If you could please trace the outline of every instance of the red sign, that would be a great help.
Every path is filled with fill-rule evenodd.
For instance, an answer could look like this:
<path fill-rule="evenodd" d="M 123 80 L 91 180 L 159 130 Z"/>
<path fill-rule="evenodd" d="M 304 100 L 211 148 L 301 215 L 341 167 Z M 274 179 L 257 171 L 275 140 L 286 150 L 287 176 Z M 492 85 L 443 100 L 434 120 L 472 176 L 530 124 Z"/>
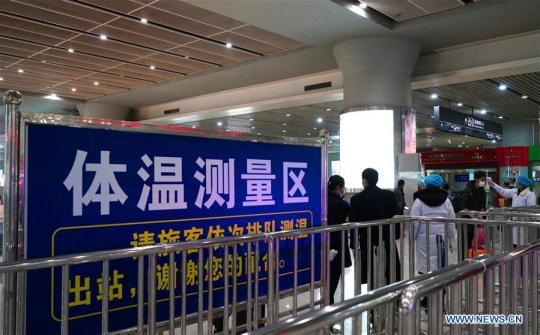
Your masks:
<path fill-rule="evenodd" d="M 497 149 L 497 155 L 499 163 L 499 166 L 528 166 L 529 162 L 529 148 L 525 146 L 520 147 L 505 147 Z"/>
<path fill-rule="evenodd" d="M 438 164 L 447 164 L 480 163 L 497 163 L 497 149 L 473 149 L 471 150 L 459 150 L 437 151 L 425 152 L 421 153 L 421 161 L 423 165 Z"/>

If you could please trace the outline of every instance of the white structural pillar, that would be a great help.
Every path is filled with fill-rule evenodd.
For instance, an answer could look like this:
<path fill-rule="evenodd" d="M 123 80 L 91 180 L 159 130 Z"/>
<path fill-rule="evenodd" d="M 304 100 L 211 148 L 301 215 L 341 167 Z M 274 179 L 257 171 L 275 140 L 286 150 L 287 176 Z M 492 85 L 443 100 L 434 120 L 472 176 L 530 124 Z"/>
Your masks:
<path fill-rule="evenodd" d="M 414 40 L 396 36 L 369 36 L 356 38 L 339 43 L 334 48 L 334 55 L 343 75 L 344 107 L 340 120 L 340 145 L 341 173 L 345 179 L 347 186 L 353 189 L 362 188 L 361 175 L 364 168 L 370 167 L 379 171 L 379 186 L 383 188 L 393 188 L 397 170 L 397 156 L 403 152 L 404 144 L 404 130 L 401 123 L 406 112 L 412 112 L 411 93 L 411 76 L 420 52 L 420 45 Z"/>
<path fill-rule="evenodd" d="M 500 146 L 530 146 L 539 144 L 539 122 L 536 120 L 527 120 L 523 121 L 505 121 L 503 125 L 503 141 Z"/>

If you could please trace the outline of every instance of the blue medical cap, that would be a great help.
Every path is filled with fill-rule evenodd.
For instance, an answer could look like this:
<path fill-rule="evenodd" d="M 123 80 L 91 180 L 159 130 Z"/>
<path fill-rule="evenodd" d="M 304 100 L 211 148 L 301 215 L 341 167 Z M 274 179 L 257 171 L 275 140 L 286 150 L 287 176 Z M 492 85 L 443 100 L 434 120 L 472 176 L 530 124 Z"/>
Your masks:
<path fill-rule="evenodd" d="M 431 174 L 427 176 L 426 176 L 424 180 L 424 182 L 426 186 L 441 187 L 443 186 L 444 182 L 443 178 L 440 175 L 436 174 Z"/>
<path fill-rule="evenodd" d="M 517 178 L 517 182 L 520 184 L 525 185 L 523 186 L 528 187 L 532 185 L 533 183 L 533 181 L 528 178 L 524 176 L 518 176 Z"/>

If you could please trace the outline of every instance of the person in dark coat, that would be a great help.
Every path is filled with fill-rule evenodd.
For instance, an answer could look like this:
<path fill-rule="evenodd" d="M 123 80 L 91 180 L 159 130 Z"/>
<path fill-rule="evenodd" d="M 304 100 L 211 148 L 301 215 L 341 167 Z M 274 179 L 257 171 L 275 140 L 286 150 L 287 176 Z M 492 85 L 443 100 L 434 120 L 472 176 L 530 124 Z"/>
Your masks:
<path fill-rule="evenodd" d="M 391 191 L 383 190 L 377 187 L 378 177 L 378 172 L 371 167 L 363 171 L 362 175 L 364 190 L 351 198 L 351 210 L 349 218 L 349 222 L 359 222 L 386 219 L 392 218 L 397 212 L 395 194 Z M 368 250 L 368 230 L 371 230 L 371 247 L 373 248 L 379 244 L 379 227 L 359 228 L 359 248 L 361 253 L 362 267 L 361 279 L 363 283 L 367 283 L 368 279 L 367 259 L 368 252 L 374 254 L 373 250 Z M 401 268 L 396 246 L 391 246 L 391 234 L 394 234 L 396 241 L 400 236 L 400 224 L 394 224 L 395 229 L 391 232 L 390 225 L 384 225 L 382 240 L 385 244 L 386 262 L 385 277 L 386 283 L 390 283 L 390 248 L 395 248 L 395 265 L 396 281 L 399 281 L 401 277 L 400 268 Z M 374 260 L 372 256 L 371 270 L 374 274 Z M 354 237 L 352 241 L 353 248 L 357 246 Z M 371 283 L 374 282 L 372 277 Z"/>
<path fill-rule="evenodd" d="M 345 245 L 342 247 L 342 242 L 341 231 L 330 233 L 330 248 L 333 258 L 330 264 L 330 304 L 334 304 L 334 295 L 337 289 L 340 277 L 342 276 L 342 250 L 344 251 L 345 267 L 350 267 L 352 264 L 349 245 L 348 232 L 345 230 Z M 334 175 L 329 178 L 328 187 L 328 225 L 338 225 L 346 222 L 350 209 L 349 203 L 342 198 L 345 192 L 345 181 L 340 175 Z"/>
<path fill-rule="evenodd" d="M 461 194 L 459 201 L 459 206 L 462 210 L 469 211 L 485 211 L 487 194 L 485 193 L 486 179 L 485 174 L 477 172 L 473 181 L 468 182 Z M 466 225 L 466 234 L 469 248 L 472 244 L 474 239 L 474 225 Z M 467 258 L 463 254 L 463 250 L 460 250 L 461 255 L 461 260 Z M 466 218 L 471 216 L 463 216 Z"/>
<path fill-rule="evenodd" d="M 403 215 L 406 205 L 404 191 L 405 180 L 401 179 L 398 182 L 397 186 L 394 190 L 395 195 L 397 204 L 397 215 Z"/>

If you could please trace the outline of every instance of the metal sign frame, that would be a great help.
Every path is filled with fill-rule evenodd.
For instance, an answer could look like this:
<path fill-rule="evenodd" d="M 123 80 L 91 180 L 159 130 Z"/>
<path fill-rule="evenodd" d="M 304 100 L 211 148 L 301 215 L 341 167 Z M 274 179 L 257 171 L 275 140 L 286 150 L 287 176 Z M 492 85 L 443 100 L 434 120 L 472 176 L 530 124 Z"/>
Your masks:
<path fill-rule="evenodd" d="M 4 189 L 4 213 L 14 213 L 5 217 L 4 224 L 4 232 L 12 232 L 11 236 L 4 234 L 4 262 L 26 259 L 26 248 L 27 198 L 26 194 L 27 180 L 27 126 L 33 124 L 51 125 L 67 127 L 132 132 L 187 136 L 205 138 L 233 140 L 247 142 L 254 142 L 315 147 L 321 147 L 321 226 L 327 226 L 327 182 L 326 177 L 328 161 L 328 149 L 329 133 L 326 129 L 322 129 L 318 140 L 287 137 L 283 138 L 270 136 L 255 136 L 239 132 L 214 131 L 203 129 L 188 128 L 176 125 L 155 125 L 129 121 L 122 121 L 63 115 L 25 113 L 18 111 L 18 107 L 22 101 L 22 95 L 16 91 L 7 91 L 2 99 L 6 106 L 6 130 L 5 159 L 6 181 Z M 13 274 L 13 278 L 6 278 L 7 284 L 5 288 L 3 331 L 5 335 L 26 334 L 26 273 Z M 328 236 L 322 239 L 321 252 L 321 278 L 325 305 L 329 304 L 328 275 L 328 255 L 325 251 L 328 247 Z M 14 196 L 18 198 L 16 202 L 12 201 Z M 18 237 L 12 235 L 15 229 Z"/>

